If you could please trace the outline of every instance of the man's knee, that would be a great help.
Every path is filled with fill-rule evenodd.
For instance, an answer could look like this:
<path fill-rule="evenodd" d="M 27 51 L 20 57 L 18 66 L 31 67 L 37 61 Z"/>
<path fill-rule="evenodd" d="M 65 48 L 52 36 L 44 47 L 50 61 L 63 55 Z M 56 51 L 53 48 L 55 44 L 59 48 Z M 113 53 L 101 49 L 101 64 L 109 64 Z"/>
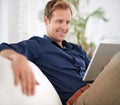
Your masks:
<path fill-rule="evenodd" d="M 116 56 L 120 57 L 120 51 L 116 53 L 115 56 Z"/>
<path fill-rule="evenodd" d="M 120 51 L 116 53 L 111 60 L 111 62 L 117 64 L 115 65 L 120 66 Z"/>

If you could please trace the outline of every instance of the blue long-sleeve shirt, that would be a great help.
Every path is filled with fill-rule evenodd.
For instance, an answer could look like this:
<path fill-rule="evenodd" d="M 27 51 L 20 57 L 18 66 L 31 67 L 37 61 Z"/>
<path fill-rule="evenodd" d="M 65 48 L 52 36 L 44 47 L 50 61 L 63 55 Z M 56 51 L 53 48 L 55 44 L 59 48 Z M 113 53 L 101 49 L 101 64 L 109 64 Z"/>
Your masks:
<path fill-rule="evenodd" d="M 4 49 L 12 49 L 24 55 L 31 61 L 37 65 L 47 77 L 53 85 L 58 93 L 60 97 L 63 104 L 64 105 L 66 105 L 66 101 L 80 88 L 87 84 L 87 82 L 84 82 L 82 79 L 84 75 L 90 61 L 90 59 L 83 49 L 82 50 L 81 46 L 75 45 L 77 44 L 70 43 L 64 40 L 63 42 L 64 48 L 61 48 L 58 44 L 53 41 L 48 37 L 45 34 L 43 38 L 41 38 L 36 36 L 31 38 L 27 40 L 22 41 L 17 43 L 10 44 L 4 43 L 0 44 L 0 51 Z"/>

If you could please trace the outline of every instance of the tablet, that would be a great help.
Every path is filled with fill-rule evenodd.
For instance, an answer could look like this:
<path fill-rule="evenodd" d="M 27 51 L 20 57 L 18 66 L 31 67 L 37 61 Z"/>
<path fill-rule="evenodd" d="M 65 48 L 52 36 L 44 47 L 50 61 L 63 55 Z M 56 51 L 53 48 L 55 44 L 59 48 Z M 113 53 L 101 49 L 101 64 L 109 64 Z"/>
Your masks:
<path fill-rule="evenodd" d="M 110 60 L 119 50 L 120 52 L 120 43 L 100 43 L 96 48 L 91 59 L 90 64 L 89 64 L 85 74 L 83 78 L 84 81 L 91 81 L 95 80 L 95 79 L 99 74 L 102 70 L 103 68 Z"/>

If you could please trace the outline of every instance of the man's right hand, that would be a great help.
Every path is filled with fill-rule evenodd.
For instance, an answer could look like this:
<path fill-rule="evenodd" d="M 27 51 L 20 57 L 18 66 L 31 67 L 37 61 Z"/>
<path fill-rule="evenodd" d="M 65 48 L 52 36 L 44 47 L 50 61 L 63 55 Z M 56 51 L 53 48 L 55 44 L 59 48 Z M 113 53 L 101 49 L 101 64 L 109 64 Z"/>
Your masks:
<path fill-rule="evenodd" d="M 19 54 L 16 52 L 12 50 L 4 50 L 0 52 L 0 56 L 1 55 L 6 58 L 12 61 L 13 72 L 14 76 L 14 82 L 16 86 L 19 82 L 21 83 L 22 91 L 23 93 L 29 96 L 30 95 L 34 95 L 35 91 L 35 87 L 38 83 L 35 78 L 31 68 L 29 65 L 28 61 L 26 57 L 20 54 Z"/>

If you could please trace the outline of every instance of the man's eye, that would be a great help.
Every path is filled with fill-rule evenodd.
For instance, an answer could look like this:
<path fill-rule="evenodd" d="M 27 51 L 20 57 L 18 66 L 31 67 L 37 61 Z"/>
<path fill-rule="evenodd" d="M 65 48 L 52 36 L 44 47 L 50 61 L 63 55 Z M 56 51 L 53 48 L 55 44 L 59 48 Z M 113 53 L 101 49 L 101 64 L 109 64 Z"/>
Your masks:
<path fill-rule="evenodd" d="M 70 22 L 66 22 L 66 24 L 70 24 Z"/>
<path fill-rule="evenodd" d="M 62 23 L 62 21 L 57 21 L 58 23 Z"/>

